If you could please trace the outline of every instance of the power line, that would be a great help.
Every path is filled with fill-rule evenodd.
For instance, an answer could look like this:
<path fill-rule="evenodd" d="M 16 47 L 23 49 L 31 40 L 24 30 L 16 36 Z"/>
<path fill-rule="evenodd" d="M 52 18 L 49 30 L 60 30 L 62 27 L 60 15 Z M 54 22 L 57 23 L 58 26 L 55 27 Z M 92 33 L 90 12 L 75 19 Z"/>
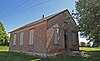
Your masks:
<path fill-rule="evenodd" d="M 11 12 L 7 13 L 7 15 L 8 15 L 14 12 L 14 11 L 18 11 L 19 10 L 32 4 L 34 2 L 32 2 L 28 4 L 18 8 L 19 9 L 14 10 Z M 36 2 L 38 0 L 33 1 Z"/>
<path fill-rule="evenodd" d="M 7 13 L 9 14 L 10 13 L 20 7 L 24 4 L 30 1 L 28 0 L 27 0 L 22 3 L 18 5 L 14 8 L 5 13 L 5 14 L 1 15 L 2 16 L 3 16 Z"/>
<path fill-rule="evenodd" d="M 12 14 L 21 12 L 32 8 L 40 5 L 48 2 L 52 0 L 46 0 L 48 1 L 44 1 L 42 2 L 29 7 L 16 12 L 12 13 Z M 10 13 L 9 15 L 11 15 Z M 24 7 L 23 6 L 23 8 L 24 8 Z M 8 16 L 8 15 L 7 14 L 7 16 Z"/>

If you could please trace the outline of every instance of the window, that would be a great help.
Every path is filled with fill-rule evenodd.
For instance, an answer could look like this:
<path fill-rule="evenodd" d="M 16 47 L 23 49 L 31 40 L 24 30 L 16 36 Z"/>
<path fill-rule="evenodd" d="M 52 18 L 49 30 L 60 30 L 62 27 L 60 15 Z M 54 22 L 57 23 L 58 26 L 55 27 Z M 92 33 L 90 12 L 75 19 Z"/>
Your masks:
<path fill-rule="evenodd" d="M 13 43 L 13 45 L 16 45 L 16 34 L 14 34 Z"/>
<path fill-rule="evenodd" d="M 34 29 L 31 29 L 29 32 L 29 45 L 32 45 L 34 40 Z"/>
<path fill-rule="evenodd" d="M 24 37 L 24 33 L 22 31 L 20 34 L 20 45 L 23 45 Z"/>
<path fill-rule="evenodd" d="M 60 35 L 60 29 L 58 27 L 54 27 L 54 44 L 59 44 L 59 40 L 60 38 L 59 33 Z"/>

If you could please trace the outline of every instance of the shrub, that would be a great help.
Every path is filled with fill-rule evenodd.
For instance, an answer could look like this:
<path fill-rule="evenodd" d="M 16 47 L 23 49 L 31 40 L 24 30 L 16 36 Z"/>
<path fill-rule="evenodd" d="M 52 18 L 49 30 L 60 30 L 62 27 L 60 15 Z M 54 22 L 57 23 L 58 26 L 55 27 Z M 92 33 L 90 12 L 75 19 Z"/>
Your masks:
<path fill-rule="evenodd" d="M 80 42 L 80 47 L 85 47 L 86 45 L 86 43 L 84 42 Z"/>
<path fill-rule="evenodd" d="M 98 47 L 98 46 L 95 42 L 92 47 Z"/>
<path fill-rule="evenodd" d="M 87 46 L 87 47 L 91 47 L 90 43 L 88 41 Z"/>

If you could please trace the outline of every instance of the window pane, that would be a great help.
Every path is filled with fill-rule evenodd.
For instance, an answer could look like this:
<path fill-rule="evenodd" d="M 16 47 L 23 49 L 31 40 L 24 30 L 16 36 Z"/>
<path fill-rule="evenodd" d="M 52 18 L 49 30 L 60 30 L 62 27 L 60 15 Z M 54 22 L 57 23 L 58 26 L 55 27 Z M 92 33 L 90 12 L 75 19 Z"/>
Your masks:
<path fill-rule="evenodd" d="M 24 45 L 23 44 L 24 33 L 22 31 L 20 34 L 20 45 Z"/>
<path fill-rule="evenodd" d="M 14 34 L 13 45 L 16 45 L 16 34 Z"/>
<path fill-rule="evenodd" d="M 34 29 L 31 29 L 29 35 L 29 45 L 32 45 L 33 44 L 34 34 Z"/>
<path fill-rule="evenodd" d="M 54 30 L 54 44 L 59 44 L 59 37 L 60 39 L 59 34 L 59 28 L 55 27 Z"/>

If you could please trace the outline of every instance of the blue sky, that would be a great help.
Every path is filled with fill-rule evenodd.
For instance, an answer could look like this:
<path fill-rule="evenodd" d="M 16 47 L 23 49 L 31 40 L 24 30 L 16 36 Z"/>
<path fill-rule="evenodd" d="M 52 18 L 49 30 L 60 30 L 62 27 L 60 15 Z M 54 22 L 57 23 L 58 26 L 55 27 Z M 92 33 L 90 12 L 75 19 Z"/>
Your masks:
<path fill-rule="evenodd" d="M 32 22 L 36 21 L 37 19 L 41 19 L 42 15 L 48 16 L 49 15 L 53 14 L 57 12 L 59 12 L 63 10 L 67 9 L 71 12 L 74 8 L 75 10 L 75 1 L 76 1 L 78 0 L 0 0 L 0 21 L 3 22 L 5 28 L 7 32 L 9 32 L 24 25 L 29 23 Z M 79 40 L 82 41 L 86 41 L 85 38 L 80 38 L 79 36 Z M 46 3 L 43 3 L 41 2 L 45 2 L 46 1 Z"/>
<path fill-rule="evenodd" d="M 4 25 L 7 32 L 9 32 L 28 23 L 35 21 L 38 19 L 40 19 L 42 16 L 43 15 L 47 16 L 54 13 L 61 11 L 65 9 L 69 9 L 70 12 L 71 10 L 75 9 L 75 0 L 0 0 L 0 21 L 3 22 Z M 46 1 L 48 2 L 38 5 L 39 3 L 45 2 Z M 36 5 L 38 6 L 33 7 L 31 7 L 35 5 Z"/>
<path fill-rule="evenodd" d="M 63 10 L 67 9 L 71 12 L 74 8 L 75 10 L 75 1 L 76 1 L 78 0 L 0 0 L 0 21 L 3 22 L 5 28 L 7 32 L 9 32 L 24 25 L 29 23 L 32 22 L 36 21 L 37 19 L 41 19 L 42 15 L 48 16 L 49 15 L 53 14 L 57 12 L 59 12 Z M 80 42 L 83 41 L 87 42 L 86 41 L 85 38 L 80 38 L 80 35 L 79 38 Z M 46 1 L 46 3 L 43 3 L 41 2 L 45 2 Z"/>

